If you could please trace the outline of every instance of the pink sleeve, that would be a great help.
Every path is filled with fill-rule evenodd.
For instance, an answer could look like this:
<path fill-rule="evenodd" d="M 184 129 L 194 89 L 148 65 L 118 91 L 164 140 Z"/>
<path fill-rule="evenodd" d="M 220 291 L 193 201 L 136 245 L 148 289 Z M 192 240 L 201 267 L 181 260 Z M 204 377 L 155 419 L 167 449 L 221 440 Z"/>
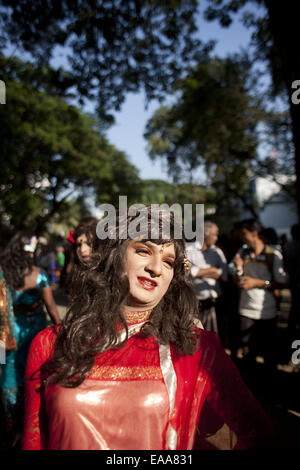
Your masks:
<path fill-rule="evenodd" d="M 53 327 L 49 327 L 38 334 L 33 340 L 31 344 L 27 360 L 25 379 L 25 404 L 24 427 L 22 442 L 22 450 L 41 450 L 45 449 L 44 439 L 43 438 L 46 432 L 46 419 L 43 405 L 42 394 L 42 384 L 40 368 L 52 354 L 56 329 Z"/>

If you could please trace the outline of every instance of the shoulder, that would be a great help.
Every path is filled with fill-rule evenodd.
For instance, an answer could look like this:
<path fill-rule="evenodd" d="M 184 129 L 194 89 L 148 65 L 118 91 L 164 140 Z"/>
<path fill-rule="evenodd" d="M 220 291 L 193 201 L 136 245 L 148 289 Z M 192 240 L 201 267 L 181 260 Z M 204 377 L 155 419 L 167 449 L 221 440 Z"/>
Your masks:
<path fill-rule="evenodd" d="M 40 357 L 42 362 L 48 358 L 52 354 L 56 337 L 58 332 L 60 328 L 60 325 L 53 325 L 39 332 L 34 338 L 31 343 L 30 350 L 36 354 L 38 353 Z"/>
<path fill-rule="evenodd" d="M 46 288 L 49 284 L 50 287 L 48 276 L 46 272 L 43 268 L 37 267 L 36 268 L 38 271 L 38 282 L 44 283 Z"/>
<path fill-rule="evenodd" d="M 31 342 L 26 365 L 26 372 L 25 374 L 26 380 L 30 380 L 35 377 L 35 374 L 39 374 L 42 366 L 51 358 L 53 354 L 55 341 L 59 329 L 60 328 L 56 326 L 52 326 L 43 330 L 37 334 Z"/>
<path fill-rule="evenodd" d="M 283 259 L 282 252 L 275 248 L 274 247 L 273 252 L 274 257 L 275 257 L 281 260 Z"/>
<path fill-rule="evenodd" d="M 212 251 L 215 252 L 223 261 L 223 259 L 226 260 L 225 257 L 224 253 L 222 249 L 214 245 L 211 248 Z"/>
<path fill-rule="evenodd" d="M 271 256 L 275 259 L 280 260 L 284 259 L 283 258 L 281 251 L 280 251 L 274 247 L 270 246 L 271 245 L 267 245 L 266 244 L 265 249 L 266 256 Z"/>
<path fill-rule="evenodd" d="M 201 248 L 194 242 L 188 242 L 187 244 L 186 242 L 186 246 L 185 248 L 187 253 L 192 253 L 201 251 Z"/>
<path fill-rule="evenodd" d="M 201 249 L 197 248 L 195 244 L 191 244 L 190 246 L 186 246 L 186 253 L 187 257 L 192 264 L 197 264 L 202 261 L 203 261 L 203 253 Z"/>
<path fill-rule="evenodd" d="M 32 270 L 31 272 L 35 274 L 39 274 L 40 272 L 40 268 L 36 265 L 35 264 L 32 266 Z"/>
<path fill-rule="evenodd" d="M 172 356 L 175 360 L 176 368 L 177 366 L 184 376 L 189 375 L 190 378 L 199 373 L 209 373 L 210 378 L 213 379 L 217 370 L 221 367 L 226 367 L 227 363 L 230 359 L 222 346 L 218 335 L 214 332 L 196 328 L 193 332 L 197 332 L 197 336 L 195 338 L 195 351 L 191 354 L 177 354 L 172 347 Z"/>
<path fill-rule="evenodd" d="M 195 330 L 193 331 L 197 333 L 198 340 L 198 344 L 197 351 L 199 352 L 208 351 L 208 350 L 217 352 L 218 351 L 222 353 L 227 354 L 223 348 L 219 337 L 217 333 L 210 331 L 204 329 L 200 321 L 196 320 L 194 323 Z"/>
<path fill-rule="evenodd" d="M 60 329 L 60 325 L 52 325 L 48 327 L 39 332 L 35 337 L 33 341 L 34 341 L 39 344 L 44 344 L 50 341 L 54 341 Z"/>
<path fill-rule="evenodd" d="M 218 334 L 214 332 L 205 330 L 203 329 L 199 329 L 198 332 L 200 340 L 199 348 L 200 347 L 201 348 L 205 345 L 206 347 L 210 347 L 214 349 L 220 349 L 224 351 L 219 338 Z"/>

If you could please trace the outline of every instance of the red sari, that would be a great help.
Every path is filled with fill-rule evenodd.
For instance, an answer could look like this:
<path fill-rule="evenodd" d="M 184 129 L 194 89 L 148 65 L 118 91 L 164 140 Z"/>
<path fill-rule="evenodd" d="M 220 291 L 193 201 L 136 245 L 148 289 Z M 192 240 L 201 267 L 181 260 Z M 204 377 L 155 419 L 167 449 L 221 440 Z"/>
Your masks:
<path fill-rule="evenodd" d="M 145 312 L 126 313 L 131 337 L 123 348 L 110 350 L 98 355 L 89 376 L 78 388 L 68 388 L 55 384 L 44 388 L 41 382 L 39 368 L 52 354 L 57 327 L 50 327 L 38 334 L 32 342 L 27 364 L 25 403 L 25 426 L 23 438 L 23 449 L 34 450 L 50 449 L 56 450 L 180 450 L 220 448 L 251 449 L 268 447 L 273 440 L 273 429 L 261 407 L 243 382 L 237 369 L 222 347 L 216 333 L 200 330 L 199 346 L 193 355 L 178 355 L 172 347 L 160 345 L 152 338 L 145 338 L 138 334 L 140 327 L 145 321 Z"/>

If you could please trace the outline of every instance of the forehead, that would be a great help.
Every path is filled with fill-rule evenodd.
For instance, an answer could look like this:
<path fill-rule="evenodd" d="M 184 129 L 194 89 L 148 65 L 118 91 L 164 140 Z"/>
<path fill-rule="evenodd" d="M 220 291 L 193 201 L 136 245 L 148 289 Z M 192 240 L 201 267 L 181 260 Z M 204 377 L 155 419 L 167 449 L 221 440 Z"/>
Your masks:
<path fill-rule="evenodd" d="M 218 227 L 213 225 L 214 226 L 211 226 L 205 230 L 205 235 L 213 235 L 218 234 L 219 230 L 219 228 Z"/>

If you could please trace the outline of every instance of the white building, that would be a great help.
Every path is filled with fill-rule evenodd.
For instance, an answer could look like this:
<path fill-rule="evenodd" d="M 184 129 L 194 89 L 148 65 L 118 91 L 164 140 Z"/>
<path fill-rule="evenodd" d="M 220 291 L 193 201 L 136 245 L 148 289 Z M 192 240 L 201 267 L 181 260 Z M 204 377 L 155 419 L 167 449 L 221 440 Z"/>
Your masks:
<path fill-rule="evenodd" d="M 278 236 L 285 234 L 290 238 L 290 229 L 292 225 L 298 223 L 297 208 L 296 202 L 282 189 L 282 185 L 289 183 L 295 180 L 295 176 L 278 175 L 276 178 L 280 184 L 275 182 L 272 176 L 263 178 L 258 176 L 255 180 L 255 189 L 256 197 L 259 207 L 260 213 L 259 211 L 260 220 L 264 227 L 271 227 L 275 229 Z"/>

